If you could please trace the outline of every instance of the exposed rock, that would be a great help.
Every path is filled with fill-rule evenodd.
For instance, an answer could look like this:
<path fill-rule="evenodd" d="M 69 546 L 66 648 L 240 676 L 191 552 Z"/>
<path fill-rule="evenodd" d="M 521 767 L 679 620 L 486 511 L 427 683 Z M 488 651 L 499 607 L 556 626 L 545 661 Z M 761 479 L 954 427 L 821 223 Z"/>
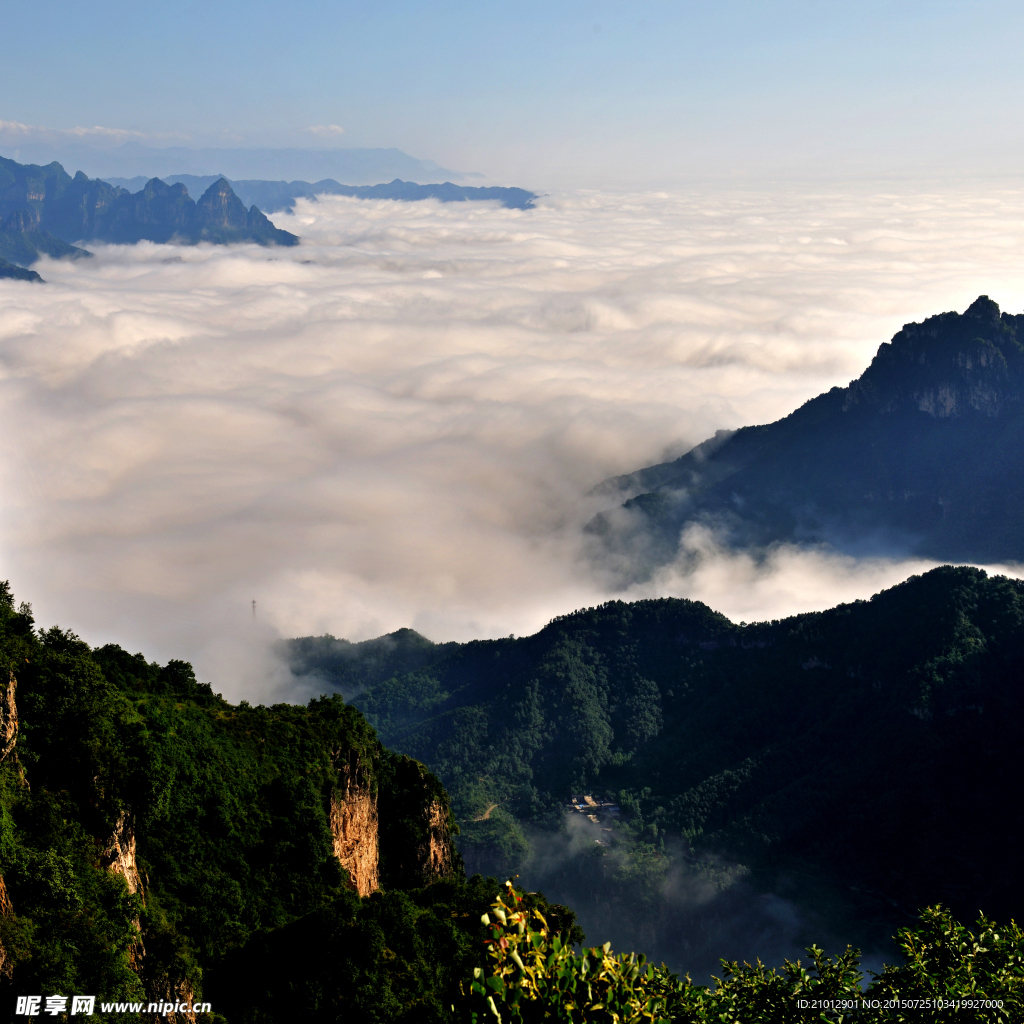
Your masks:
<path fill-rule="evenodd" d="M 334 837 L 334 854 L 348 873 L 352 886 L 360 896 L 368 896 L 380 887 L 379 867 L 380 853 L 378 830 L 377 796 L 358 784 L 351 784 L 346 777 L 344 787 L 331 795 L 331 832 Z"/>
<path fill-rule="evenodd" d="M 143 885 L 136 859 L 136 841 L 130 816 L 127 812 L 122 812 L 111 836 L 100 855 L 100 864 L 107 870 L 124 878 L 130 893 L 143 895 Z"/>
<path fill-rule="evenodd" d="M 183 1005 L 188 1008 L 176 1011 L 172 1009 L 167 1012 L 159 1014 L 143 1014 L 142 1019 L 151 1024 L 197 1024 L 197 1014 L 190 1009 L 197 1001 L 194 988 L 188 979 L 173 981 L 165 975 L 158 980 L 146 984 L 146 995 L 147 1003 L 161 1003 L 167 1006 Z M 204 1013 L 201 1019 L 208 1019 Z"/>
<path fill-rule="evenodd" d="M 130 892 L 144 898 L 144 888 L 136 857 L 136 841 L 131 817 L 129 813 L 123 811 L 119 817 L 112 834 L 100 854 L 99 861 L 100 865 L 112 874 L 122 876 Z M 141 975 L 146 950 L 141 938 L 141 922 L 137 917 L 133 923 L 140 934 L 139 940 L 128 951 L 130 965 L 135 972 Z"/>
<path fill-rule="evenodd" d="M 6 759 L 14 750 L 16 744 L 18 729 L 18 716 L 15 698 L 16 690 L 16 680 L 13 671 L 9 671 L 7 684 L 0 690 L 0 762 Z"/>
<path fill-rule="evenodd" d="M 360 896 L 366 896 L 379 889 L 379 824 L 376 792 L 362 779 L 358 759 L 353 753 L 350 760 L 339 768 L 339 787 L 331 796 L 330 825 L 334 841 L 334 853 L 348 873 L 352 885 Z"/>
<path fill-rule="evenodd" d="M 452 837 L 451 818 L 449 806 L 440 800 L 434 800 L 427 806 L 425 815 L 429 832 L 428 840 L 420 852 L 421 863 L 420 868 L 426 878 L 430 880 L 447 877 L 455 873 L 454 848 Z"/>

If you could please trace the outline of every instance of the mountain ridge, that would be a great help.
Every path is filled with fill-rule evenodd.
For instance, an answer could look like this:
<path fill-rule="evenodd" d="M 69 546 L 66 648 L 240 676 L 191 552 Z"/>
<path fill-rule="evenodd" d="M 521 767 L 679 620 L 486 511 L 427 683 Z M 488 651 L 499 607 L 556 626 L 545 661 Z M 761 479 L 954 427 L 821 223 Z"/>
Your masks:
<path fill-rule="evenodd" d="M 156 177 L 134 194 L 78 171 L 72 178 L 58 162 L 44 166 L 24 165 L 0 157 L 0 250 L 10 262 L 33 263 L 41 254 L 78 257 L 87 254 L 71 243 L 91 240 L 125 245 L 144 240 L 193 244 L 203 241 L 218 244 L 252 241 L 262 245 L 297 245 L 296 235 L 277 229 L 255 205 L 247 209 L 222 177 L 210 185 L 196 202 L 182 184 L 168 185 Z"/>
<path fill-rule="evenodd" d="M 435 198 L 442 202 L 479 201 L 498 201 L 508 209 L 532 209 L 536 194 L 517 187 L 456 185 L 451 182 L 423 184 L 396 178 L 389 182 L 370 185 L 345 185 L 333 179 L 325 179 L 312 183 L 304 181 L 275 181 L 259 179 L 227 179 L 233 190 L 247 204 L 255 204 L 266 213 L 293 210 L 296 199 L 303 198 L 317 201 L 317 195 L 338 195 L 364 199 L 383 199 L 414 201 Z M 169 184 L 181 182 L 190 188 L 207 186 L 219 176 L 181 175 L 164 175 L 161 180 Z M 104 178 L 109 183 L 135 192 L 149 180 L 140 176 L 135 178 Z"/>
<path fill-rule="evenodd" d="M 681 532 L 690 524 L 708 527 L 729 546 L 761 548 L 780 542 L 830 545 L 849 552 L 897 552 L 948 561 L 1001 562 L 1024 560 L 1024 423 L 1024 317 L 1003 313 L 988 296 L 980 296 L 963 314 L 948 312 L 906 326 L 880 348 L 864 373 L 845 388 L 834 387 L 774 423 L 719 432 L 672 462 L 648 467 L 599 484 L 598 493 L 630 495 L 617 509 L 604 510 L 587 525 L 595 557 L 608 559 L 625 575 L 643 578 L 678 554 Z"/>
<path fill-rule="evenodd" d="M 651 895 L 676 885 L 700 887 L 703 872 L 722 871 L 720 857 L 753 871 L 759 886 L 796 900 L 806 890 L 815 906 L 842 906 L 843 929 L 882 930 L 910 919 L 916 906 L 939 901 L 970 914 L 978 905 L 1020 919 L 1024 893 L 1005 851 L 1016 848 L 1019 828 L 990 782 L 1020 780 L 1015 732 L 1023 721 L 1019 679 L 1024 660 L 1024 583 L 968 567 L 944 566 L 860 601 L 776 621 L 737 625 L 700 602 L 677 599 L 611 602 L 558 617 L 531 637 L 436 645 L 426 661 L 421 648 L 353 699 L 389 746 L 426 763 L 445 784 L 461 827 L 460 851 L 474 869 L 521 874 L 527 884 L 577 908 L 585 930 L 606 929 L 616 945 L 643 945 L 651 955 L 712 972 L 725 940 L 710 942 L 707 963 L 688 961 L 707 933 L 689 909 Z M 621 821 L 603 822 L 585 842 L 613 843 L 607 859 L 546 855 L 565 866 L 553 874 L 530 849 L 551 850 L 571 794 L 597 794 L 621 808 Z M 720 901 L 700 903 L 708 922 L 730 900 L 726 878 Z M 731 955 L 750 956 L 740 933 Z M 304 672 L 315 668 L 314 651 L 305 650 Z M 980 830 L 993 841 L 981 849 L 973 838 Z M 956 828 L 961 815 L 971 816 L 972 829 Z"/>

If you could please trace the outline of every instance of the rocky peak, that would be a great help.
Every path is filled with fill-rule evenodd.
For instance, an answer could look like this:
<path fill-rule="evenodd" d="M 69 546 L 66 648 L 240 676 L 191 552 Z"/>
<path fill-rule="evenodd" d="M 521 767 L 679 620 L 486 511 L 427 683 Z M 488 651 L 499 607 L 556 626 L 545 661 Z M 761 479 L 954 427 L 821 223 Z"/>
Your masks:
<path fill-rule="evenodd" d="M 1024 373 L 1024 348 L 1018 340 L 1018 318 L 1004 314 L 988 296 L 981 295 L 962 313 L 943 313 L 919 323 L 908 324 L 887 343 L 882 344 L 867 371 L 846 390 L 843 411 L 868 406 L 887 412 L 909 407 L 938 418 L 978 414 L 998 417 L 1008 402 L 1018 402 Z"/>
<path fill-rule="evenodd" d="M 203 227 L 245 229 L 248 222 L 248 212 L 245 206 L 235 193 L 226 179 L 222 177 L 209 187 L 197 203 L 197 215 Z"/>
<path fill-rule="evenodd" d="M 1000 324 L 1000 310 L 998 304 L 985 295 L 980 295 L 968 308 L 962 315 L 994 328 Z"/>

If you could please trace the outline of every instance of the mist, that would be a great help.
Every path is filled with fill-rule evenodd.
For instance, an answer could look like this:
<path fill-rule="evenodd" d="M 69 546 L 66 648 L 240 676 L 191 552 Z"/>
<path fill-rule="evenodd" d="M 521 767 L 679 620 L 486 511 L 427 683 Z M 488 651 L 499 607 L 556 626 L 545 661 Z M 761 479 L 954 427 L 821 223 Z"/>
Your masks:
<path fill-rule="evenodd" d="M 230 699 L 301 699 L 268 652 L 277 637 L 327 633 L 357 641 L 409 625 L 436 641 L 529 633 L 558 614 L 614 597 L 689 596 L 743 620 L 768 619 L 866 596 L 930 565 L 893 556 L 857 559 L 822 550 L 779 548 L 758 559 L 718 548 L 712 535 L 687 535 L 681 560 L 642 585 L 626 588 L 587 557 L 580 527 L 608 502 L 590 492 L 602 479 L 678 455 L 719 429 L 772 421 L 832 385 L 846 385 L 903 323 L 967 304 L 983 292 L 1011 311 L 1024 309 L 1020 273 L 1024 192 L 993 183 L 933 188 L 616 193 L 574 191 L 546 195 L 531 212 L 483 204 L 369 202 L 329 196 L 273 220 L 303 238 L 296 250 L 201 246 L 96 247 L 93 260 L 37 263 L 45 286 L 0 281 L 0 404 L 5 440 L 0 468 L 0 571 L 43 624 L 60 623 L 92 643 L 115 642 L 155 659 L 185 658 Z"/>
<path fill-rule="evenodd" d="M 520 889 L 542 892 L 549 901 L 571 907 L 586 935 L 584 945 L 591 947 L 610 942 L 615 951 L 635 950 L 700 984 L 710 984 L 713 977 L 722 977 L 722 960 L 779 965 L 786 959 L 808 963 L 806 948 L 814 942 L 834 956 L 851 944 L 863 951 L 865 962 L 875 969 L 897 957 L 887 929 L 860 919 L 840 885 L 804 874 L 780 873 L 773 877 L 756 877 L 748 867 L 709 851 L 695 850 L 681 838 L 662 832 L 646 855 L 621 838 L 624 832 L 589 821 L 583 814 L 565 814 L 557 829 L 526 828 L 530 852 L 512 868 L 496 851 L 471 846 L 463 848 L 467 871 L 501 878 L 513 876 Z"/>

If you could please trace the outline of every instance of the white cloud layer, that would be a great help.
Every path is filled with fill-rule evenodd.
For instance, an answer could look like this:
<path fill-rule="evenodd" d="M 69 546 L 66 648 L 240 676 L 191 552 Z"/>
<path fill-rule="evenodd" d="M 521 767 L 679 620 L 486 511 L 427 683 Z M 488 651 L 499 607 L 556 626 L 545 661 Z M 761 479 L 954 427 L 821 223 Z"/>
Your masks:
<path fill-rule="evenodd" d="M 543 198 L 537 211 L 510 211 L 490 204 L 376 203 L 333 197 L 274 219 L 304 239 L 296 250 L 173 246 L 100 247 L 91 261 L 37 264 L 46 286 L 0 281 L 0 405 L 5 441 L 0 469 L 0 569 L 46 624 L 59 620 L 95 643 L 112 639 L 155 658 L 188 657 L 226 693 L 264 697 L 271 687 L 260 652 L 267 637 L 325 632 L 357 640 L 409 624 L 436 640 L 532 632 L 552 616 L 614 596 L 580 556 L 579 527 L 597 508 L 586 492 L 602 479 L 682 452 L 718 428 L 774 420 L 814 394 L 858 375 L 877 347 L 907 321 L 966 305 L 983 291 L 1014 312 L 1024 309 L 1024 192 L 989 185 L 955 190 L 645 194 L 566 193 Z M 781 549 L 760 566 L 691 534 L 691 571 L 670 570 L 625 597 L 674 594 L 698 597 L 738 619 L 770 618 L 866 595 L 925 566 Z"/>

